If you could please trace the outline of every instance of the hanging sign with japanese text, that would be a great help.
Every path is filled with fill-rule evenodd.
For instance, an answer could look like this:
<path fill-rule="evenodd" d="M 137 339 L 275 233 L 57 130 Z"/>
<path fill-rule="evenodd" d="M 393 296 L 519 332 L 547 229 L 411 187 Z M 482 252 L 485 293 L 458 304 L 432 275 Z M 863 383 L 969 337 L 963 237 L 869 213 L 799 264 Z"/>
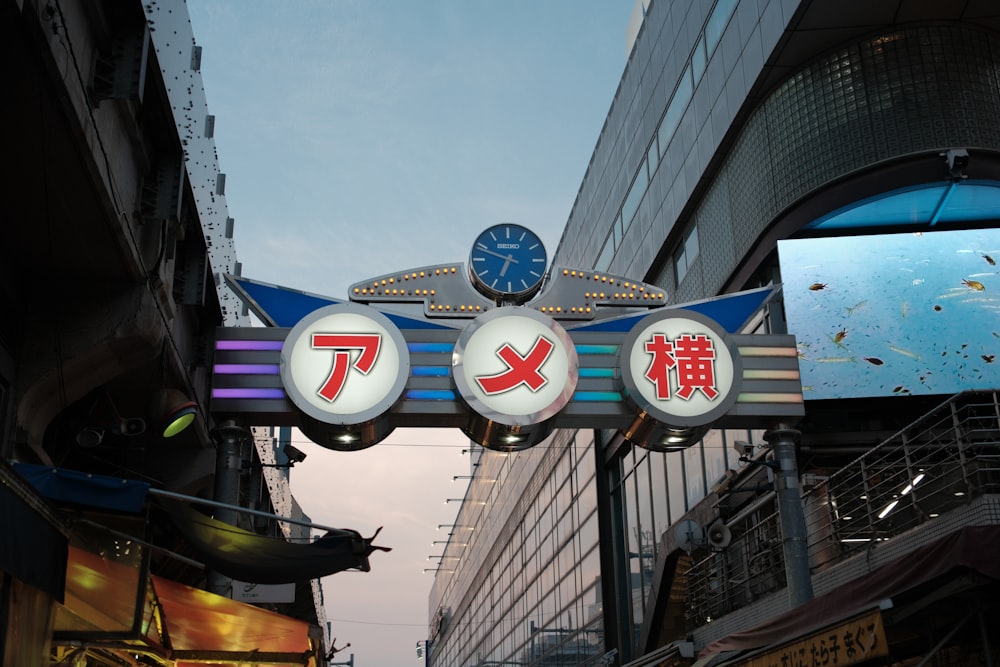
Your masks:
<path fill-rule="evenodd" d="M 472 440 L 492 449 L 512 451 L 535 445 L 556 428 L 617 429 L 638 446 L 665 451 L 692 445 L 710 428 L 761 428 L 804 413 L 794 336 L 740 334 L 740 330 L 778 290 L 770 287 L 668 308 L 660 287 L 605 273 L 557 266 L 546 271 L 540 287 L 524 278 L 540 273 L 546 257 L 536 238 L 520 226 L 502 223 L 479 235 L 470 254 L 470 266 L 442 264 L 380 276 L 352 285 L 346 302 L 228 276 L 230 284 L 268 327 L 219 329 L 216 335 L 211 408 L 217 419 L 233 419 L 252 424 L 298 426 L 308 438 L 331 449 L 356 450 L 376 444 L 397 427 L 461 428 Z M 524 265 L 533 267 L 518 280 L 513 277 Z"/>
<path fill-rule="evenodd" d="M 519 444 L 526 446 L 541 439 L 548 431 L 547 424 L 570 400 L 576 388 L 578 376 L 578 360 L 573 342 L 565 330 L 553 319 L 529 309 L 511 306 L 496 309 L 478 317 L 459 334 L 454 350 L 452 363 L 453 377 L 459 396 L 472 411 L 485 419 L 481 425 L 487 427 L 494 424 L 506 432 L 504 438 L 510 449 Z"/>
<path fill-rule="evenodd" d="M 621 379 L 624 393 L 637 409 L 647 413 L 659 422 L 679 427 L 693 427 L 708 424 L 725 414 L 737 399 L 741 374 L 741 360 L 727 333 L 709 318 L 694 312 L 667 310 L 657 312 L 646 317 L 626 335 L 620 354 Z"/>
<path fill-rule="evenodd" d="M 405 340 L 396 326 L 379 311 L 355 304 L 340 304 L 322 308 L 304 317 L 289 333 L 282 347 L 280 362 L 281 379 L 289 398 L 307 417 L 320 423 L 344 426 L 359 426 L 386 419 L 389 409 L 398 401 L 409 374 L 409 357 Z"/>

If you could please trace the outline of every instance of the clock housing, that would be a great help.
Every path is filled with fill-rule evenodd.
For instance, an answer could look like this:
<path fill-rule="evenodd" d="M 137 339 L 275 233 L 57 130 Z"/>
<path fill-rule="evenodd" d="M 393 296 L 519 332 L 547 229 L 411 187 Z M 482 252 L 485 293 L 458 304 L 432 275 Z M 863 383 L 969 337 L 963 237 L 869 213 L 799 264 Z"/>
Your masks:
<path fill-rule="evenodd" d="M 511 223 L 504 223 L 489 227 L 477 237 L 470 252 L 469 261 L 470 277 L 475 288 L 489 298 L 505 303 L 522 303 L 532 297 L 542 285 L 547 265 L 547 253 L 541 240 L 535 233 L 523 226 Z"/>

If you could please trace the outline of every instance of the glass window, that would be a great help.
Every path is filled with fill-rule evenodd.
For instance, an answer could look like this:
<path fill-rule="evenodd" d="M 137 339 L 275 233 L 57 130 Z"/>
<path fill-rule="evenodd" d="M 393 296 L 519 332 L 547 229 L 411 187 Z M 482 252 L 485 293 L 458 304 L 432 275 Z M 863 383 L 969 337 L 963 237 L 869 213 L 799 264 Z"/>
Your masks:
<path fill-rule="evenodd" d="M 709 54 L 715 49 L 721 39 L 723 33 L 737 3 L 737 0 L 718 0 L 711 14 L 708 19 L 704 32 L 707 50 Z"/>
<path fill-rule="evenodd" d="M 655 565 L 655 555 L 657 539 L 652 523 L 652 500 L 650 484 L 649 461 L 651 457 L 645 456 L 636 471 L 635 479 L 637 496 L 637 505 L 636 510 L 638 514 L 639 530 L 638 540 L 640 564 L 640 571 L 645 595 L 647 595 L 652 582 L 652 576 Z"/>
<path fill-rule="evenodd" d="M 690 63 L 682 74 L 672 98 L 667 107 L 657 133 L 657 139 L 661 151 L 665 152 L 676 130 L 682 116 L 692 96 L 693 88 L 691 69 Z"/>
<path fill-rule="evenodd" d="M 595 270 L 603 272 L 608 270 L 614 257 L 614 244 L 612 238 L 609 236 L 606 240 L 604 245 L 594 265 Z"/>
<path fill-rule="evenodd" d="M 645 174 L 645 168 L 644 166 L 636 176 L 631 186 L 623 204 L 621 213 L 624 229 L 627 230 L 636 212 L 645 192 L 648 180 Z"/>
<path fill-rule="evenodd" d="M 688 230 L 687 234 L 675 251 L 674 256 L 675 280 L 678 285 L 686 275 L 690 267 L 699 254 L 699 247 L 697 227 L 696 224 Z"/>
<path fill-rule="evenodd" d="M 659 453 L 650 455 L 651 492 L 653 507 L 653 518 L 652 523 L 655 533 L 659 537 L 666 531 L 671 521 L 670 514 L 669 492 L 664 455 Z M 657 547 L 659 541 L 657 538 Z"/>
<path fill-rule="evenodd" d="M 703 35 L 696 44 L 691 57 L 691 65 L 693 81 L 696 86 L 705 70 L 706 64 L 705 36 Z"/>
<path fill-rule="evenodd" d="M 640 529 L 637 513 L 635 509 L 635 497 L 636 491 L 634 483 L 634 474 L 622 488 L 626 501 L 629 506 L 625 511 L 627 539 L 627 551 L 628 555 L 633 615 L 632 622 L 638 626 L 642 621 L 642 613 L 645 607 L 644 592 L 642 585 L 641 555 L 642 551 Z"/>
<path fill-rule="evenodd" d="M 654 136 L 647 151 L 646 161 L 647 165 L 648 179 L 651 181 L 659 162 L 658 141 L 655 135 Z"/>
<path fill-rule="evenodd" d="M 705 485 L 704 476 L 702 443 L 700 442 L 684 450 L 684 458 L 686 475 L 687 501 L 690 507 L 701 500 L 705 495 L 706 490 Z"/>
<path fill-rule="evenodd" d="M 683 452 L 673 452 L 665 454 L 668 479 L 668 488 L 671 517 L 671 524 L 687 511 L 684 472 L 684 461 Z"/>
<path fill-rule="evenodd" d="M 724 476 L 727 469 L 727 457 L 725 449 L 725 444 L 722 430 L 714 429 L 708 432 L 703 441 L 705 457 L 706 475 L 709 485 L 712 486 Z"/>
<path fill-rule="evenodd" d="M 695 224 L 689 231 L 684 244 L 685 252 L 688 256 L 690 264 L 698 256 L 699 252 L 698 230 Z"/>

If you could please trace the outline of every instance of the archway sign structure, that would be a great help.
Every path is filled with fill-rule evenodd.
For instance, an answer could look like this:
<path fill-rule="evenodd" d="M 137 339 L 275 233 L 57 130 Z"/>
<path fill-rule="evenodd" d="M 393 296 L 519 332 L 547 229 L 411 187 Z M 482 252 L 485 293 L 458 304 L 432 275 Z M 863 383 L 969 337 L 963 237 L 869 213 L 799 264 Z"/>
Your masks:
<path fill-rule="evenodd" d="M 211 409 L 216 418 L 251 425 L 295 426 L 321 446 L 348 451 L 371 447 L 397 427 L 455 427 L 486 448 L 510 452 L 535 445 L 557 428 L 616 429 L 635 444 L 662 452 L 693 445 L 708 428 L 764 428 L 805 414 L 794 336 L 737 334 L 779 288 L 771 287 L 667 307 L 667 294 L 654 285 L 591 270 L 549 266 L 539 237 L 520 225 L 500 224 L 483 231 L 473 244 L 468 263 L 441 264 L 379 276 L 353 285 L 344 301 L 228 275 L 227 282 L 268 327 L 218 328 L 214 346 Z"/>

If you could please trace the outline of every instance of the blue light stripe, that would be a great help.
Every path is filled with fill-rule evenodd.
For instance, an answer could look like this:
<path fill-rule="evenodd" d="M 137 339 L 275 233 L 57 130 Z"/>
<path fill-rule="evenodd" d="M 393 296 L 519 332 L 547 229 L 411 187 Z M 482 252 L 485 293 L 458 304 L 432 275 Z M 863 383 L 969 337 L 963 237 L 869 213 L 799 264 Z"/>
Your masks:
<path fill-rule="evenodd" d="M 406 398 L 412 400 L 426 400 L 430 401 L 437 400 L 447 400 L 452 401 L 456 399 L 454 392 L 450 390 L 427 390 L 415 389 L 406 391 Z"/>
<path fill-rule="evenodd" d="M 580 378 L 611 378 L 615 377 L 615 369 L 611 368 L 580 368 L 578 374 Z"/>
<path fill-rule="evenodd" d="M 444 366 L 411 366 L 411 373 L 413 377 L 448 377 L 450 373 L 450 367 Z"/>
<path fill-rule="evenodd" d="M 406 345 L 410 353 L 449 353 L 453 352 L 454 344 L 450 343 L 416 342 L 411 342 Z"/>
<path fill-rule="evenodd" d="M 576 391 L 573 396 L 573 400 L 579 402 L 619 402 L 623 400 L 621 394 L 617 392 L 599 391 Z"/>
<path fill-rule="evenodd" d="M 618 345 L 603 345 L 582 344 L 574 346 L 578 355 L 614 355 L 618 353 L 619 347 Z"/>

